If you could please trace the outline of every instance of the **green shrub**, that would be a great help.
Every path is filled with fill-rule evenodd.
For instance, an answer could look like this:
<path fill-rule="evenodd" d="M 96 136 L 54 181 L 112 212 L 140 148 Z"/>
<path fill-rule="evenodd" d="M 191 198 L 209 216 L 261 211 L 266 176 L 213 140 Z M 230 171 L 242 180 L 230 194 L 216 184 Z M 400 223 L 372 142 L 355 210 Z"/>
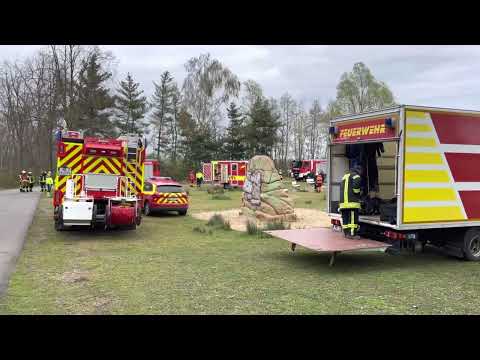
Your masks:
<path fill-rule="evenodd" d="M 267 223 L 264 230 L 270 231 L 273 230 L 285 230 L 290 229 L 290 224 L 282 221 L 275 221 Z"/>
<path fill-rule="evenodd" d="M 214 200 L 231 200 L 231 197 L 228 196 L 223 194 L 216 194 L 212 195 L 211 199 Z"/>
<path fill-rule="evenodd" d="M 204 233 L 206 233 L 206 229 L 202 226 L 196 226 L 193 228 L 193 232 Z"/>
<path fill-rule="evenodd" d="M 229 221 L 225 219 L 224 218 L 222 215 L 218 214 L 214 214 L 209 220 L 207 223 L 208 226 L 216 227 L 221 228 L 225 230 L 231 230 L 231 226 Z"/>
<path fill-rule="evenodd" d="M 248 235 L 257 235 L 261 232 L 260 231 L 256 223 L 256 222 L 248 220 L 246 226 Z"/>
<path fill-rule="evenodd" d="M 224 194 L 225 192 L 224 188 L 222 186 L 218 185 L 210 185 L 208 186 L 207 187 L 207 192 L 210 194 Z"/>
<path fill-rule="evenodd" d="M 312 204 L 312 200 L 309 200 L 305 201 L 305 204 L 309 204 L 307 205 Z"/>

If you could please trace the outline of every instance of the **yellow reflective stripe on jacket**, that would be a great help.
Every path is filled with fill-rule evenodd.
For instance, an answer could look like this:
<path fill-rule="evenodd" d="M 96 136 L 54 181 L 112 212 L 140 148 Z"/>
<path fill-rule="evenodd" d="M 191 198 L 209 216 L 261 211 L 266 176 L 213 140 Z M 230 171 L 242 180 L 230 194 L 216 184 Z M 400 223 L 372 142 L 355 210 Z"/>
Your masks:
<path fill-rule="evenodd" d="M 360 176 L 358 175 L 354 175 L 353 178 L 354 179 L 360 178 Z"/>
<path fill-rule="evenodd" d="M 354 193 L 360 193 L 360 188 L 354 189 L 356 188 L 352 189 Z"/>
<path fill-rule="evenodd" d="M 344 190 L 344 203 L 348 203 L 348 192 L 349 180 L 350 174 L 346 174 L 345 176 L 344 174 L 343 180 L 345 181 Z"/>
<path fill-rule="evenodd" d="M 346 203 L 340 203 L 339 206 L 340 209 L 349 209 L 360 208 L 360 203 L 356 202 L 348 202 L 350 203 L 344 202 Z"/>

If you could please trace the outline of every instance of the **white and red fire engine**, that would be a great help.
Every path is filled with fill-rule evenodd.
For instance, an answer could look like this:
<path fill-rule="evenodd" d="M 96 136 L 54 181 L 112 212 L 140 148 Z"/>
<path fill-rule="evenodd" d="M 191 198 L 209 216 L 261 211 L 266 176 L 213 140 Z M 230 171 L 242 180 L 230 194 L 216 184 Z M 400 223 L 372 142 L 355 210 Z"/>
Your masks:
<path fill-rule="evenodd" d="M 145 142 L 137 136 L 124 136 L 117 139 L 109 139 L 93 137 L 83 137 L 80 132 L 70 131 L 58 131 L 57 136 L 57 168 L 55 180 L 54 205 L 55 229 L 62 230 L 68 226 L 101 227 L 105 229 L 120 228 L 135 229 L 141 222 L 141 204 L 139 198 L 143 189 L 145 152 Z"/>
<path fill-rule="evenodd" d="M 314 176 L 318 174 L 322 171 L 326 174 L 327 163 L 327 159 L 312 159 L 308 160 L 302 160 L 298 161 L 296 160 L 292 161 L 291 168 L 291 176 L 297 180 L 304 180 L 311 174 Z"/>
<path fill-rule="evenodd" d="M 202 167 L 202 171 L 204 175 L 204 181 L 207 183 L 222 184 L 226 187 L 243 187 L 246 178 L 248 166 L 248 161 L 244 160 L 236 161 L 238 160 L 222 160 L 218 161 L 212 161 L 209 163 L 203 163 Z"/>

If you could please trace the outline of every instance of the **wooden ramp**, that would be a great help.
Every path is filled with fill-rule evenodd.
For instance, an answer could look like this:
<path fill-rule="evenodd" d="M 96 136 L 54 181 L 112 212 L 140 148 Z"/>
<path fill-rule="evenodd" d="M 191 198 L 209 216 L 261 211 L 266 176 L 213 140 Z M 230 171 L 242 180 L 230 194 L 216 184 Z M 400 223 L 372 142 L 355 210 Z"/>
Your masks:
<path fill-rule="evenodd" d="M 295 251 L 296 244 L 318 252 L 327 252 L 332 254 L 330 261 L 330 267 L 334 264 L 335 258 L 338 253 L 346 251 L 351 251 L 369 249 L 377 249 L 386 248 L 390 246 L 389 244 L 377 241 L 361 238 L 357 240 L 349 239 L 345 238 L 342 232 L 333 231 L 329 228 L 316 228 L 312 229 L 302 229 L 282 230 L 264 231 L 267 233 L 275 237 L 289 241 L 292 245 L 291 246 L 292 251 Z"/>

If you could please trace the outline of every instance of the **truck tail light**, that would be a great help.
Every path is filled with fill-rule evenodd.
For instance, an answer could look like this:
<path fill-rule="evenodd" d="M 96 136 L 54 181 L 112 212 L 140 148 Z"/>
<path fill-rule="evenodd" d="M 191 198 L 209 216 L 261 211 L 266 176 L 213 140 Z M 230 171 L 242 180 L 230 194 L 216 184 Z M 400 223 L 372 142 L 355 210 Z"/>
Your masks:
<path fill-rule="evenodd" d="M 331 224 L 337 226 L 341 226 L 341 221 L 338 219 L 331 219 Z"/>

